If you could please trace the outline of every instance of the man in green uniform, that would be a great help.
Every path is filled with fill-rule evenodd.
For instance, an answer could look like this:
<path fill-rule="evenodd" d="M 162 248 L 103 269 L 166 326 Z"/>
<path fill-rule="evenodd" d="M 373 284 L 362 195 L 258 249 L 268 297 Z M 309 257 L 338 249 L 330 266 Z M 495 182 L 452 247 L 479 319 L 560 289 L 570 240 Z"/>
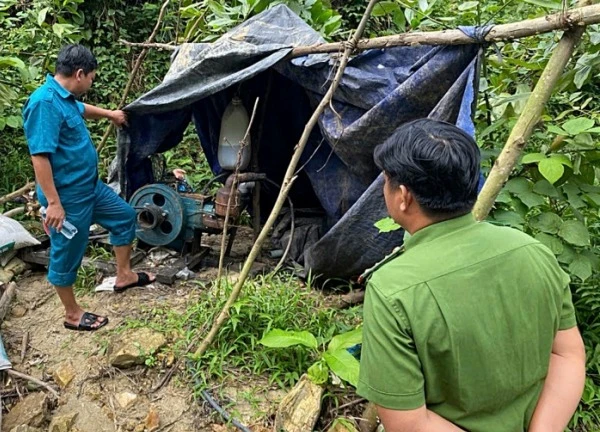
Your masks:
<path fill-rule="evenodd" d="M 417 120 L 402 127 L 375 151 L 375 160 L 385 176 L 384 195 L 389 214 L 410 234 L 403 253 L 385 261 L 369 278 L 364 308 L 364 337 L 358 393 L 377 405 L 379 416 L 387 432 L 435 431 L 508 432 L 525 431 L 562 432 L 576 409 L 585 380 L 585 350 L 576 324 L 568 277 L 560 268 L 553 254 L 536 240 L 517 230 L 476 222 L 470 214 L 476 199 L 479 167 L 479 149 L 471 137 L 453 125 L 431 120 Z"/>

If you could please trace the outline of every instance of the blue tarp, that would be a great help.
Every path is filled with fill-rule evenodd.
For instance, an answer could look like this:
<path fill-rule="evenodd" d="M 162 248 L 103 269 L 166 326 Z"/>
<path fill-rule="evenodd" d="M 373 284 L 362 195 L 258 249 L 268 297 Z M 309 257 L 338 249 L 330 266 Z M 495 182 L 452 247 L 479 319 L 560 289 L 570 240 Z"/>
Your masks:
<path fill-rule="evenodd" d="M 326 278 L 352 278 L 374 264 L 402 242 L 403 232 L 379 233 L 373 224 L 387 215 L 382 192 L 382 180 L 372 158 L 374 148 L 392 134 L 398 126 L 413 119 L 429 117 L 454 123 L 473 135 L 472 111 L 475 101 L 479 44 L 459 46 L 433 47 L 429 46 L 399 47 L 367 51 L 352 58 L 334 97 L 333 110 L 328 108 L 319 120 L 319 127 L 313 130 L 301 161 L 303 168 L 291 194 L 295 208 L 321 209 L 324 216 L 312 234 L 313 243 L 300 239 L 295 244 L 302 253 L 292 254 L 309 270 Z M 260 100 L 251 138 L 258 147 L 259 170 L 276 182 L 281 182 L 294 148 L 312 112 L 330 85 L 337 55 L 316 54 L 290 60 L 285 58 L 294 47 L 324 42 L 319 35 L 284 5 L 279 5 L 252 18 L 211 44 L 186 44 L 180 48 L 163 83 L 125 108 L 129 112 L 130 126 L 120 139 L 121 168 L 128 197 L 138 188 L 154 181 L 148 155 L 166 151 L 179 143 L 189 122 L 194 122 L 202 148 L 214 174 L 222 172 L 217 159 L 217 147 L 222 114 L 234 95 L 239 95 L 250 113 L 256 98 Z M 265 186 L 261 199 L 262 215 L 268 214 L 278 190 Z"/>

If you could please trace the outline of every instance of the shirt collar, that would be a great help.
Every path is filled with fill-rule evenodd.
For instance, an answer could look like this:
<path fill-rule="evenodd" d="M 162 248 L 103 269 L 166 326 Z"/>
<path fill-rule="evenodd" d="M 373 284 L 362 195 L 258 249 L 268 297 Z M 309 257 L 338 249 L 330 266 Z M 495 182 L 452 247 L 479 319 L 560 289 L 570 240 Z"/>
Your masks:
<path fill-rule="evenodd" d="M 441 236 L 477 223 L 470 211 L 468 214 L 433 224 L 425 227 L 414 233 L 406 239 L 404 243 L 406 250 L 414 247 L 419 244 L 426 243 Z"/>
<path fill-rule="evenodd" d="M 67 90 L 59 83 L 56 80 L 51 74 L 47 74 L 46 77 L 46 83 L 59 94 L 62 98 L 66 99 L 72 96 L 74 97 L 74 95 Z"/>

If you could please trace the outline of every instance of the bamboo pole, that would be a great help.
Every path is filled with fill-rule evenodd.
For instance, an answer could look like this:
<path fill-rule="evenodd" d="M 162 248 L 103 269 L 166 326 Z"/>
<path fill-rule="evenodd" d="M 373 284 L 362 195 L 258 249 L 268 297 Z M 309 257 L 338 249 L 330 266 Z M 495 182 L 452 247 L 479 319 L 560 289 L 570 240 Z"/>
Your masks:
<path fill-rule="evenodd" d="M 484 38 L 484 42 L 495 42 L 503 40 L 512 40 L 563 29 L 570 29 L 598 23 L 600 22 L 600 5 L 595 5 L 571 9 L 566 11 L 538 18 L 512 23 L 493 26 L 490 32 Z M 380 49 L 396 46 L 429 45 L 458 45 L 471 44 L 475 41 L 458 29 L 424 32 L 414 32 L 360 40 L 357 44 L 357 50 Z M 298 57 L 318 53 L 338 52 L 342 49 L 343 43 L 326 43 L 311 46 L 299 47 L 294 48 L 289 57 Z"/>
<path fill-rule="evenodd" d="M 487 217 L 497 197 L 510 175 L 535 127 L 540 120 L 542 112 L 566 66 L 570 59 L 577 44 L 580 40 L 586 27 L 578 26 L 564 33 L 553 53 L 528 100 L 503 149 L 495 162 L 474 206 L 473 213 L 477 220 L 482 220 Z M 580 0 L 579 4 L 589 4 L 589 0 Z"/>
<path fill-rule="evenodd" d="M 121 109 L 123 107 L 128 96 L 134 81 L 149 50 L 149 48 L 145 47 L 138 56 L 133 68 L 121 99 L 118 105 L 117 109 Z M 149 44 L 153 43 L 154 39 L 163 20 L 167 7 L 171 0 L 165 0 L 160 10 L 155 27 L 145 43 Z M 99 154 L 107 142 L 108 137 L 114 128 L 114 124 L 110 122 L 106 129 L 104 134 L 96 150 Z"/>
<path fill-rule="evenodd" d="M 537 35 L 554 31 L 570 29 L 574 27 L 583 26 L 600 23 L 600 4 L 572 9 L 562 12 L 533 19 L 525 20 L 513 23 L 503 24 L 493 26 L 490 32 L 484 37 L 484 42 L 496 42 L 504 40 L 513 40 Z M 357 42 L 356 50 L 361 51 L 369 49 L 380 49 L 398 46 L 429 45 L 457 45 L 472 44 L 474 40 L 457 29 L 439 31 L 423 32 L 413 32 L 361 40 Z M 316 45 L 295 47 L 287 58 L 293 58 L 311 54 L 339 52 L 343 50 L 343 43 L 325 43 Z M 120 41 L 129 45 L 147 48 L 156 48 L 168 50 L 174 50 L 178 48 L 174 45 L 147 43 L 135 43 Z"/>
<path fill-rule="evenodd" d="M 295 171 L 310 135 L 320 116 L 329 104 L 340 82 L 347 64 L 357 42 L 360 38 L 373 9 L 378 0 L 370 0 L 368 5 L 359 25 L 354 34 L 344 46 L 344 51 L 337 71 L 329 89 L 317 107 L 309 120 L 295 149 L 285 175 L 281 190 L 270 214 L 251 250 L 246 260 L 231 294 L 206 337 L 193 355 L 198 358 L 204 354 L 229 316 L 229 310 L 239 295 L 252 266 L 280 211 L 296 178 Z"/>

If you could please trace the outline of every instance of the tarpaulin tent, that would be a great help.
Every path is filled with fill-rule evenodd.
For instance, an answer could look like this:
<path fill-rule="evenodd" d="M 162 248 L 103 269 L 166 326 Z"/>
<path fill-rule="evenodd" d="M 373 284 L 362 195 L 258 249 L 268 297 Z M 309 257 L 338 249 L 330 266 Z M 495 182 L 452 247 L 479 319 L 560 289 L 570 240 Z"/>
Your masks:
<path fill-rule="evenodd" d="M 307 224 L 295 244 L 300 252 L 294 255 L 309 270 L 324 277 L 352 278 L 374 264 L 402 242 L 403 232 L 380 233 L 373 223 L 387 215 L 382 192 L 383 181 L 372 159 L 373 149 L 392 134 L 398 126 L 413 119 L 427 117 L 448 121 L 473 134 L 472 110 L 475 102 L 479 45 L 433 47 L 429 46 L 397 47 L 363 52 L 350 60 L 332 104 L 319 119 L 319 127 L 313 131 L 301 160 L 302 170 L 290 195 L 296 208 L 320 209 L 324 215 L 319 225 Z M 125 108 L 129 115 L 129 128 L 119 137 L 121 178 L 127 197 L 140 187 L 154 181 L 150 155 L 167 151 L 179 143 L 187 126 L 193 121 L 203 150 L 213 172 L 218 175 L 222 170 L 216 158 L 221 118 L 226 107 L 234 95 L 240 96 L 249 112 L 258 96 L 261 100 L 251 137 L 258 150 L 258 170 L 277 183 L 281 181 L 295 146 L 309 117 L 327 89 L 337 59 L 336 55 L 317 54 L 291 59 L 287 58 L 292 48 L 324 42 L 321 36 L 284 5 L 279 5 L 246 21 L 211 44 L 183 44 L 176 52 L 170 69 L 163 82 Z M 262 215 L 269 211 L 278 191 L 266 189 L 261 195 Z"/>

